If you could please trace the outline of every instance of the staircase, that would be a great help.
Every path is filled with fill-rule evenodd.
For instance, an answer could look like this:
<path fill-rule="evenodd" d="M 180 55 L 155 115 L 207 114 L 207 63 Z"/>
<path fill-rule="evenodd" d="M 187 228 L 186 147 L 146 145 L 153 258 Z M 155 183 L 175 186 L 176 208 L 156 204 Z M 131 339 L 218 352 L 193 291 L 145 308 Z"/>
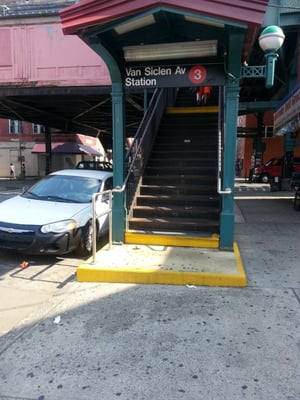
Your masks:
<path fill-rule="evenodd" d="M 179 94 L 174 108 L 167 109 L 164 115 L 143 177 L 141 186 L 130 214 L 129 223 L 129 229 L 146 233 L 201 236 L 207 236 L 219 233 L 220 200 L 216 190 L 217 185 L 218 141 L 218 117 L 217 108 L 196 106 L 195 96 L 187 89 L 183 89 Z"/>

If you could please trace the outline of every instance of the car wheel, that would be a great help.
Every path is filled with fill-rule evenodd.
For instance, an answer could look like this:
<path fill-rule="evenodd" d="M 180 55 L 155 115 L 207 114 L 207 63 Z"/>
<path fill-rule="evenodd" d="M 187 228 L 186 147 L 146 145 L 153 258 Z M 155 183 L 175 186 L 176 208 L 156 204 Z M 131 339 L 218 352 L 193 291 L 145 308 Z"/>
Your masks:
<path fill-rule="evenodd" d="M 265 174 L 263 176 L 262 174 L 261 181 L 263 183 L 269 183 L 269 176 Z"/>
<path fill-rule="evenodd" d="M 300 192 L 298 189 L 295 194 L 294 201 L 294 208 L 297 212 L 298 211 L 300 210 Z"/>
<path fill-rule="evenodd" d="M 76 250 L 76 254 L 82 257 L 87 257 L 87 256 L 91 255 L 92 251 L 93 241 L 93 230 L 92 223 L 90 220 L 83 229 L 81 241 L 79 245 Z"/>

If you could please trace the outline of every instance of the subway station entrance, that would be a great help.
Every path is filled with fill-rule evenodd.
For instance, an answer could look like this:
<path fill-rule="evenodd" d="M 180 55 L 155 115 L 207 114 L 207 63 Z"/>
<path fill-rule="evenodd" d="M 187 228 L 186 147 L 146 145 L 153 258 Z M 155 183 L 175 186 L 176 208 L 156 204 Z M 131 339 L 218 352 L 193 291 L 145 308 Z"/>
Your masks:
<path fill-rule="evenodd" d="M 175 0 L 160 1 L 148 0 L 111 1 L 101 2 L 88 0 L 60 11 L 64 34 L 77 34 L 104 60 L 110 72 L 112 84 L 112 98 L 114 186 L 118 190 L 114 193 L 113 214 L 113 241 L 123 243 L 146 243 L 185 246 L 200 246 L 232 250 L 234 243 L 234 187 L 236 140 L 241 64 L 248 61 L 269 1 L 241 1 L 237 4 L 221 1 L 186 1 L 181 4 Z M 127 94 L 136 92 L 144 95 L 144 117 L 134 137 L 126 140 L 124 100 Z M 210 87 L 209 96 L 205 97 L 196 91 L 200 88 Z"/>

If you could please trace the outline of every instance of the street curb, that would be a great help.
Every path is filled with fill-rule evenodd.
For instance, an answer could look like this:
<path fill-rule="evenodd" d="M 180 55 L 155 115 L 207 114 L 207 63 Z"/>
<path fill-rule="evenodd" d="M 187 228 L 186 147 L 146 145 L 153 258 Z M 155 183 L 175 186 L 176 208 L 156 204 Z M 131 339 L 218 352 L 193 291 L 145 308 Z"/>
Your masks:
<path fill-rule="evenodd" d="M 76 277 L 79 282 L 135 283 L 138 284 L 158 284 L 181 285 L 212 286 L 244 287 L 248 284 L 238 246 L 235 242 L 233 251 L 236 273 L 226 273 L 226 266 L 224 266 L 224 273 L 202 272 L 190 272 L 179 270 L 167 270 L 163 270 L 156 266 L 152 268 L 144 268 L 140 265 L 134 265 L 129 268 L 116 268 L 107 266 L 93 265 L 92 260 L 88 260 L 77 268 Z M 215 253 L 211 252 L 209 256 L 213 259 Z M 207 253 L 211 250 L 206 249 Z"/>

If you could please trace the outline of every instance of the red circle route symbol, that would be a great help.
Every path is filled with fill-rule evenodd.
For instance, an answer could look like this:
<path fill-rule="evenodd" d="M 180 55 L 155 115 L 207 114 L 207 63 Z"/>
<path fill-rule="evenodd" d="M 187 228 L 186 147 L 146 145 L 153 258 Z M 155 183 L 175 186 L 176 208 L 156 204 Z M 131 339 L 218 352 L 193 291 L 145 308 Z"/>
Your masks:
<path fill-rule="evenodd" d="M 192 67 L 189 72 L 189 78 L 191 82 L 195 84 L 199 84 L 203 83 L 206 79 L 207 75 L 207 71 L 206 71 L 205 67 L 198 65 Z"/>

